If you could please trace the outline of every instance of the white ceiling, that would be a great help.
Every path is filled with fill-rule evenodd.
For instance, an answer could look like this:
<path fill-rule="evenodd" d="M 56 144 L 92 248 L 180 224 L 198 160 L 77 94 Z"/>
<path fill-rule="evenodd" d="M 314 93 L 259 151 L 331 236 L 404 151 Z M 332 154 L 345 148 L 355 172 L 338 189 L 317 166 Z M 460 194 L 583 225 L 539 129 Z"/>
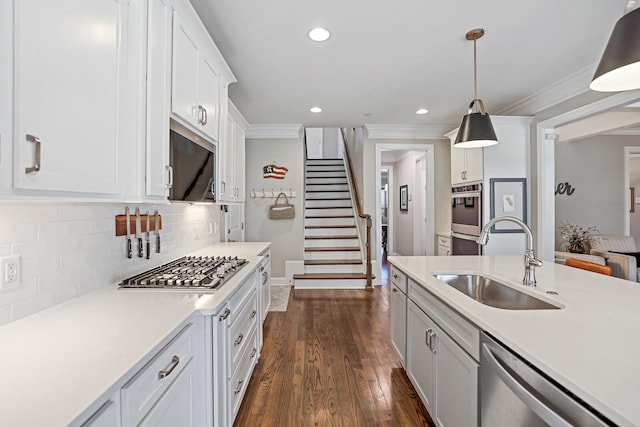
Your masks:
<path fill-rule="evenodd" d="M 366 124 L 394 124 L 457 125 L 473 96 L 473 43 L 465 40 L 466 31 L 482 26 L 487 32 L 478 42 L 478 94 L 491 114 L 496 114 L 564 79 L 594 71 L 614 24 L 623 13 L 627 0 L 547 0 L 531 1 L 495 0 L 398 0 L 394 1 L 336 0 L 191 0 L 238 80 L 230 88 L 230 98 L 251 124 L 301 123 L 307 126 L 356 126 Z M 325 43 L 311 42 L 305 34 L 316 25 L 328 28 L 333 36 Z M 429 108 L 430 114 L 419 116 L 414 112 L 420 107 Z M 310 113 L 309 108 L 318 105 L 325 110 L 319 114 Z"/>

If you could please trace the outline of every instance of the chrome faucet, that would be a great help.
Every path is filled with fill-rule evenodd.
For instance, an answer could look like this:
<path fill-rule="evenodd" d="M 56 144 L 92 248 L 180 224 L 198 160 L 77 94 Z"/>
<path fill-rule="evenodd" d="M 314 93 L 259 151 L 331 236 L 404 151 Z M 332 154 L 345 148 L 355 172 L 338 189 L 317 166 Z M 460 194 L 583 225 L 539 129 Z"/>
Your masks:
<path fill-rule="evenodd" d="M 503 216 L 501 217 L 495 217 L 485 224 L 481 231 L 477 241 L 481 245 L 487 245 L 489 238 L 489 231 L 492 226 L 498 222 L 505 221 L 513 222 L 522 228 L 526 235 L 526 248 L 524 256 L 524 269 L 525 267 L 524 277 L 522 282 L 524 286 L 536 287 L 535 268 L 542 266 L 543 262 L 535 257 L 533 245 L 533 235 L 529 227 L 524 222 L 517 218 L 509 216 Z"/>

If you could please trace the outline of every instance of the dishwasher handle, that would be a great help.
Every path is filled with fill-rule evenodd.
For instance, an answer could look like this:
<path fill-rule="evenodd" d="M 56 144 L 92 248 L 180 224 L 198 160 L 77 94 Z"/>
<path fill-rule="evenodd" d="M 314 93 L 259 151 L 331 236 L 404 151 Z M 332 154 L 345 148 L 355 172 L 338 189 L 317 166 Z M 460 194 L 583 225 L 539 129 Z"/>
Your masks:
<path fill-rule="evenodd" d="M 529 408 L 544 421 L 550 425 L 561 427 L 572 427 L 573 425 L 546 405 L 534 394 L 530 391 L 506 370 L 496 355 L 491 350 L 490 346 L 483 342 L 482 347 L 482 351 L 490 367 L 500 378 L 507 387 Z"/>

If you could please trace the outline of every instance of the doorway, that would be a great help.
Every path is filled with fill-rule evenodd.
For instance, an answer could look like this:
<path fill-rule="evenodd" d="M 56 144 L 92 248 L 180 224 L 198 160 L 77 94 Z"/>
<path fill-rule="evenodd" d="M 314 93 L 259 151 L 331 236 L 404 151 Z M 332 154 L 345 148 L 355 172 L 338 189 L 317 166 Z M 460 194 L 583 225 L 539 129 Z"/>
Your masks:
<path fill-rule="evenodd" d="M 426 187 L 427 189 L 426 168 L 426 162 L 425 155 L 423 154 L 415 159 L 414 170 L 414 176 L 415 200 L 414 207 L 415 211 L 413 217 L 414 244 L 413 255 L 418 256 L 427 255 L 427 232 L 426 228 L 427 218 Z"/>

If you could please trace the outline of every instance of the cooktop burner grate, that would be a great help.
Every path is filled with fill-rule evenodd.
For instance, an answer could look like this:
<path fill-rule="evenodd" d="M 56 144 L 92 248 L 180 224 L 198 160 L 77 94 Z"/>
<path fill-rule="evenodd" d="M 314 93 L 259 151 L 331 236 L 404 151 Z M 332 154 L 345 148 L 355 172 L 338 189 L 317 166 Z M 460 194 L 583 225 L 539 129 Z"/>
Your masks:
<path fill-rule="evenodd" d="M 217 289 L 248 263 L 247 259 L 240 259 L 233 257 L 186 256 L 145 272 L 131 277 L 122 281 L 119 286 L 122 289 L 210 289 Z"/>

